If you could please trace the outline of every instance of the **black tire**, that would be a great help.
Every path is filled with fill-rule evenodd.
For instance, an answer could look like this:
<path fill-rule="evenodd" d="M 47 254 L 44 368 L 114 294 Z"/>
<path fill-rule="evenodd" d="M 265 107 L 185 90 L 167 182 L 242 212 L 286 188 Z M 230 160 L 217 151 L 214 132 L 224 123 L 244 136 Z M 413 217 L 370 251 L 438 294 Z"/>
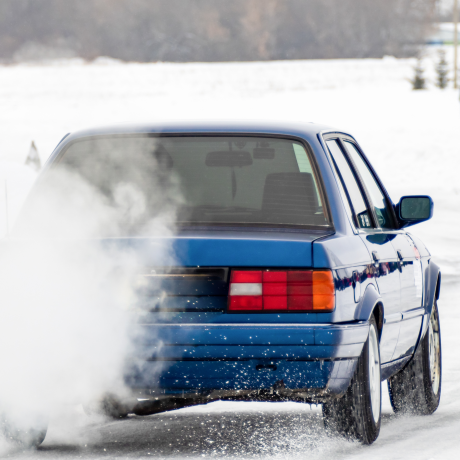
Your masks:
<path fill-rule="evenodd" d="M 37 447 L 42 444 L 47 434 L 48 422 L 44 416 L 35 416 L 32 414 L 26 414 L 22 417 L 12 417 L 2 413 L 0 416 L 0 430 L 2 437 L 12 444 L 15 444 L 23 448 L 32 448 Z"/>
<path fill-rule="evenodd" d="M 350 440 L 357 440 L 365 444 L 372 444 L 379 436 L 381 421 L 381 408 L 380 359 L 378 331 L 374 316 L 372 316 L 369 323 L 369 335 L 357 364 L 357 369 L 348 389 L 343 397 L 325 402 L 322 407 L 324 424 L 329 433 L 341 435 Z M 373 377 L 370 370 L 370 360 L 373 355 L 376 357 L 372 366 Z M 376 346 L 377 356 L 374 352 Z"/>
<path fill-rule="evenodd" d="M 83 408 L 86 414 L 90 416 L 94 414 L 98 414 L 114 419 L 123 419 L 127 417 L 130 412 L 130 406 L 132 409 L 132 405 L 133 404 L 129 405 L 121 400 L 114 394 L 108 393 L 101 400 L 87 404 L 83 404 Z"/>
<path fill-rule="evenodd" d="M 435 300 L 427 332 L 421 341 L 413 357 L 403 369 L 388 380 L 388 385 L 391 403 L 395 413 L 419 415 L 430 415 L 438 408 L 441 396 L 442 370 L 441 332 L 437 304 Z"/>
<path fill-rule="evenodd" d="M 101 402 L 101 409 L 104 414 L 109 417 L 115 419 L 122 419 L 128 417 L 129 411 L 128 406 L 119 399 L 114 395 L 108 393 Z"/>

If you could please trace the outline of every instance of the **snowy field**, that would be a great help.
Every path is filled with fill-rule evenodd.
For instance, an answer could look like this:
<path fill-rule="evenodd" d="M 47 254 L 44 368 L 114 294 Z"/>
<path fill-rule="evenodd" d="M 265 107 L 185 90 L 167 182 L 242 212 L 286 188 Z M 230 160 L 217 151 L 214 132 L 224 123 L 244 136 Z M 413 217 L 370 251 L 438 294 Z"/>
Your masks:
<path fill-rule="evenodd" d="M 31 142 L 35 141 L 43 163 L 65 133 L 97 125 L 186 119 L 287 120 L 320 122 L 351 132 L 358 140 L 373 163 L 395 202 L 404 194 L 430 194 L 436 203 L 433 221 L 414 227 L 413 232 L 425 242 L 444 273 L 440 305 L 443 334 L 443 391 L 440 409 L 431 417 L 395 418 L 385 392 L 383 425 L 380 436 L 374 445 L 367 448 L 326 437 L 320 419 L 320 408 L 291 403 L 217 403 L 149 417 L 111 423 L 87 419 L 79 408 L 65 408 L 66 417 L 57 414 L 44 445 L 34 453 L 11 452 L 9 456 L 24 458 L 102 458 L 163 457 L 302 458 L 443 459 L 458 458 L 460 447 L 459 357 L 460 338 L 456 322 L 460 317 L 455 293 L 460 285 L 457 274 L 460 269 L 460 183 L 458 177 L 460 162 L 460 95 L 452 89 L 442 91 L 434 87 L 434 54 L 425 58 L 429 90 L 413 92 L 408 80 L 413 74 L 414 60 L 399 60 L 389 57 L 379 60 L 290 61 L 283 62 L 212 64 L 125 64 L 103 58 L 89 64 L 77 60 L 61 62 L 0 67 L 0 231 L 5 232 L 4 181 L 8 183 L 10 219 L 14 217 L 35 178 L 35 172 L 23 165 Z"/>

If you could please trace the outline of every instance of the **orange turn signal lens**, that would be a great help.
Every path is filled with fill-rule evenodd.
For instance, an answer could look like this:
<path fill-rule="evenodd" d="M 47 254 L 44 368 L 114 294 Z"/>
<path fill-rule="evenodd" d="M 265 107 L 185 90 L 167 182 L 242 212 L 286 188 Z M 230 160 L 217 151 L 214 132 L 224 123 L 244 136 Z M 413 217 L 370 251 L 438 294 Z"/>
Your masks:
<path fill-rule="evenodd" d="M 335 306 L 335 290 L 333 277 L 331 271 L 313 271 L 312 281 L 313 301 L 313 310 L 318 311 L 332 311 Z"/>

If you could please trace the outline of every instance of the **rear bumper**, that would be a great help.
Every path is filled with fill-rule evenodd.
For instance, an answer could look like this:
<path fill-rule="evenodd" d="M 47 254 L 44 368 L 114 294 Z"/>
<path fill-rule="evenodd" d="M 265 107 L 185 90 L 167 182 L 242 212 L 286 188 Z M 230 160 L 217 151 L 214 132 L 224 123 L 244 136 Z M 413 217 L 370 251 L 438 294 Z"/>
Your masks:
<path fill-rule="evenodd" d="M 289 391 L 304 390 L 311 394 L 339 394 L 346 390 L 353 375 L 357 361 L 368 334 L 368 322 L 358 322 L 347 324 L 184 324 L 167 324 L 143 325 L 137 341 L 137 358 L 126 375 L 126 383 L 134 389 L 150 389 L 153 393 L 170 394 L 198 392 L 202 394 L 209 394 L 215 391 L 267 390 L 277 388 Z"/>

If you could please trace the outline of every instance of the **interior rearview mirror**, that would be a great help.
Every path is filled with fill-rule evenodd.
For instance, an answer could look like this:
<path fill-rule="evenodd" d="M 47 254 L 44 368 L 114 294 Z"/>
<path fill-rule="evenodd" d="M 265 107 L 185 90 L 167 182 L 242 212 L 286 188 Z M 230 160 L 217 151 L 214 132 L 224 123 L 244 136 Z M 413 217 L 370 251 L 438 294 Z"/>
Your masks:
<path fill-rule="evenodd" d="M 403 196 L 397 206 L 397 212 L 398 218 L 402 227 L 405 227 L 431 219 L 433 212 L 433 200 L 428 196 Z"/>
<path fill-rule="evenodd" d="M 249 152 L 245 151 L 215 151 L 207 154 L 205 162 L 206 166 L 213 167 L 238 167 L 249 166 L 253 164 L 252 156 Z"/>

